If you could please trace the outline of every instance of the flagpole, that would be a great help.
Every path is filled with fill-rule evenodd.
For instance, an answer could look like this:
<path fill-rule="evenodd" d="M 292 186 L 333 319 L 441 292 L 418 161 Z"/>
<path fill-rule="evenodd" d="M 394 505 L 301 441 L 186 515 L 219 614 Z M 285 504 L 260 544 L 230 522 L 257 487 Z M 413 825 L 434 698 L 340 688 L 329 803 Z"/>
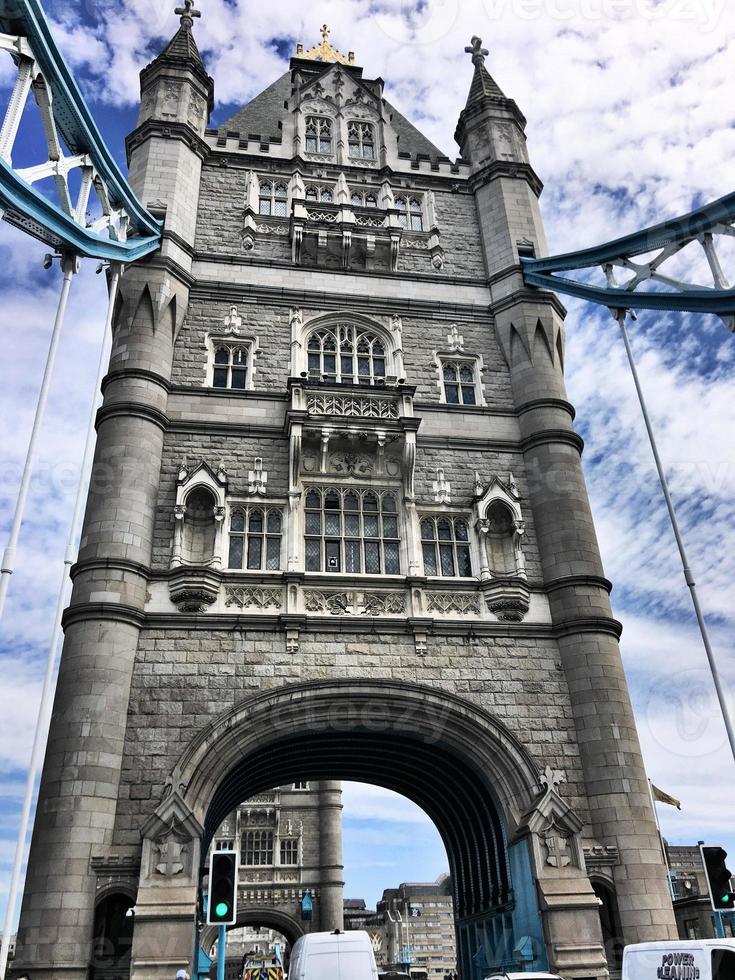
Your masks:
<path fill-rule="evenodd" d="M 655 798 L 654 799 L 652 780 L 648 778 L 649 793 L 653 809 L 661 849 L 667 872 L 667 879 L 669 887 L 670 896 L 673 902 L 674 896 L 674 891 L 667 851 L 665 847 L 660 825 Z"/>

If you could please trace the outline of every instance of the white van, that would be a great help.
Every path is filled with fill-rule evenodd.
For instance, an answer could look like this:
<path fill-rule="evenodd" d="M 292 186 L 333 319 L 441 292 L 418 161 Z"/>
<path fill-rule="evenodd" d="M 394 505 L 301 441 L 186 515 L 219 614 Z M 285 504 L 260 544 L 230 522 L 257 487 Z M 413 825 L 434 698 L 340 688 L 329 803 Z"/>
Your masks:
<path fill-rule="evenodd" d="M 626 946 L 624 950 L 622 973 L 622 980 L 735 980 L 735 939 L 714 939 L 642 943 Z"/>
<path fill-rule="evenodd" d="M 371 941 L 367 932 L 359 930 L 345 932 L 313 933 L 304 936 L 297 940 L 292 949 L 288 975 L 289 980 L 378 980 L 377 968 Z"/>

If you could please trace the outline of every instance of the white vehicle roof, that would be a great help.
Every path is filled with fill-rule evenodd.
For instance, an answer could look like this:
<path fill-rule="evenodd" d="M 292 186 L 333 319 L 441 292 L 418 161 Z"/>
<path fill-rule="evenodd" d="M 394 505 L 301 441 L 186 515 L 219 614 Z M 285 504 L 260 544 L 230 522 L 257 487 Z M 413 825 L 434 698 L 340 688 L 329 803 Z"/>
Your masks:
<path fill-rule="evenodd" d="M 309 933 L 299 938 L 298 942 L 305 946 L 318 945 L 326 943 L 333 944 L 337 942 L 346 944 L 365 945 L 366 942 L 372 946 L 370 938 L 367 932 L 363 930 L 348 930 L 350 931 Z"/>
<path fill-rule="evenodd" d="M 624 953 L 639 951 L 653 951 L 680 950 L 706 948 L 724 948 L 735 950 L 735 938 L 716 938 L 714 939 L 688 940 L 674 940 L 649 942 L 629 945 L 625 947 Z"/>
<path fill-rule="evenodd" d="M 558 975 L 545 972 L 512 972 L 508 973 L 497 973 L 488 975 L 484 980 L 496 980 L 497 977 L 500 980 L 562 980 Z"/>

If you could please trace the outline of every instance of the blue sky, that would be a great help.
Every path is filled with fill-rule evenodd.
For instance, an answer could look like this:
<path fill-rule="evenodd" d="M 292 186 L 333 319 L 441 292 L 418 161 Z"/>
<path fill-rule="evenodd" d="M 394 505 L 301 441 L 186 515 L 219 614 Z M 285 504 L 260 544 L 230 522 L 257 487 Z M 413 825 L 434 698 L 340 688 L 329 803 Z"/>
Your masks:
<path fill-rule="evenodd" d="M 282 73 L 297 41 L 314 44 L 326 19 L 341 50 L 354 50 L 367 75 L 386 79 L 388 97 L 449 155 L 457 155 L 452 135 L 471 80 L 471 66 L 463 48 L 477 32 L 491 50 L 487 66 L 528 117 L 530 158 L 547 187 L 541 201 L 552 253 L 611 239 L 731 192 L 735 135 L 731 75 L 735 46 L 735 11 L 721 0 L 437 0 L 415 6 L 398 0 L 351 0 L 311 6 L 307 23 L 296 0 L 267 5 L 241 0 L 204 0 L 196 34 L 217 87 L 216 125 Z M 734 769 L 725 738 L 617 329 L 607 313 L 572 301 L 567 326 L 567 383 L 587 446 L 584 463 L 607 574 L 615 582 L 614 607 L 625 628 L 622 646 L 649 775 L 683 802 L 682 811 L 659 807 L 664 832 L 673 842 L 722 841 L 735 857 L 735 838 L 730 819 Z M 735 683 L 733 589 L 735 574 L 734 336 L 715 318 L 643 313 L 631 334 L 715 646 L 731 695 Z M 0 903 L 7 884 L 23 781 L 94 376 L 105 303 L 104 288 L 89 262 L 75 284 L 0 646 Z M 46 0 L 57 35 L 113 151 L 124 164 L 124 135 L 135 123 L 138 72 L 178 26 L 168 0 Z M 0 470 L 0 532 L 7 535 L 58 291 L 57 274 L 42 271 L 43 247 L 0 224 L 0 339 L 8 371 L 0 391 L 4 448 Z M 375 901 L 383 888 L 404 880 L 433 879 L 446 867 L 441 844 L 427 819 L 414 806 L 375 789 L 346 786 L 345 847 L 349 895 Z M 735 278 L 735 240 L 722 252 L 731 280 Z M 6 99 L 11 64 L 0 59 L 0 94 Z M 29 117 L 24 164 L 33 153 Z"/>

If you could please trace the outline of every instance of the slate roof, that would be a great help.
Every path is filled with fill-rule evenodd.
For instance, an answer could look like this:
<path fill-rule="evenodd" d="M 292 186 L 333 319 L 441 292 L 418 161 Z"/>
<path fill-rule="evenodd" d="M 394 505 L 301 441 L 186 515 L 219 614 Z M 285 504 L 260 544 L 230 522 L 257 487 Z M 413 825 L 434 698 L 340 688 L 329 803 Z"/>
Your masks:
<path fill-rule="evenodd" d="M 291 96 L 291 72 L 287 71 L 278 79 L 241 109 L 219 126 L 219 132 L 237 132 L 244 138 L 250 135 L 257 135 L 267 142 L 269 137 L 280 139 L 278 124 L 284 113 L 284 104 Z M 434 159 L 447 157 L 404 116 L 386 100 L 386 107 L 393 127 L 398 137 L 398 152 L 409 154 L 412 158 L 419 154 Z"/>

